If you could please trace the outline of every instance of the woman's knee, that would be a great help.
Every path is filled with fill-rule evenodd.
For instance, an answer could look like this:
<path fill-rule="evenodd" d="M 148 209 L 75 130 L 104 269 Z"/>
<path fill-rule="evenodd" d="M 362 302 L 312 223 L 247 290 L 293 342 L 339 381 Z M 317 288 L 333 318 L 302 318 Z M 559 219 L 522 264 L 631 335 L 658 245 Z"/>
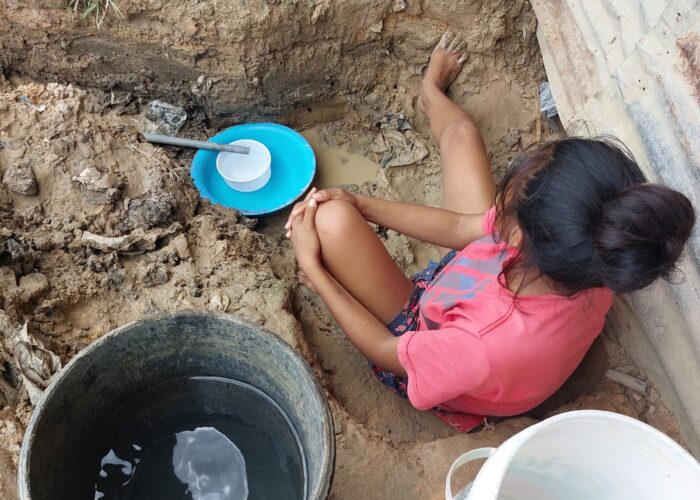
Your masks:
<path fill-rule="evenodd" d="M 330 201 L 321 203 L 318 207 L 315 219 L 316 230 L 322 243 L 326 240 L 336 241 L 345 238 L 352 237 L 353 227 L 364 220 L 355 207 L 347 202 L 338 200 L 332 200 Z"/>

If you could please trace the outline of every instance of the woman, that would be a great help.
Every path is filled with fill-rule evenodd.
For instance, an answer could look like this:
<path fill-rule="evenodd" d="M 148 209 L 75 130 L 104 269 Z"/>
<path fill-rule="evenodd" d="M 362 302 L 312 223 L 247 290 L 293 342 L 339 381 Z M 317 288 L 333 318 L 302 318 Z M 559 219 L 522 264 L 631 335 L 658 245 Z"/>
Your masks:
<path fill-rule="evenodd" d="M 370 360 L 379 379 L 419 409 L 428 410 L 465 432 L 481 424 L 485 416 L 509 416 L 526 412 L 544 401 L 570 376 L 602 328 L 614 294 L 644 288 L 658 278 L 667 278 L 673 270 L 694 225 L 694 211 L 687 197 L 666 187 L 647 183 L 637 164 L 620 146 L 605 140 L 567 139 L 547 144 L 516 159 L 496 190 L 483 140 L 473 120 L 444 94 L 461 69 L 463 43 L 446 33 L 433 54 L 423 80 L 421 101 L 442 158 L 443 206 L 439 208 L 410 205 L 350 194 L 338 189 L 312 192 L 293 209 L 287 227 L 299 265 L 301 282 L 319 294 L 351 342 Z M 409 281 L 397 267 L 367 221 L 442 247 L 444 258 Z"/>

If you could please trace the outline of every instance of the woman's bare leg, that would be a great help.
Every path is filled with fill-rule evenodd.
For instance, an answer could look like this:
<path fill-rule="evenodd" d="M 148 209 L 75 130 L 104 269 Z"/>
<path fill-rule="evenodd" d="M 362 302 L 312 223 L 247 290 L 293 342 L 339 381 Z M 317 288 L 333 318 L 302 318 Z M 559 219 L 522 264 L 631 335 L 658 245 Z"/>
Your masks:
<path fill-rule="evenodd" d="M 440 148 L 443 165 L 443 207 L 463 213 L 483 213 L 494 203 L 495 184 L 492 176 L 484 143 L 477 127 L 469 115 L 444 94 L 461 69 L 464 44 L 448 32 L 434 52 L 424 77 L 421 95 L 422 103 L 431 125 L 431 133 Z M 355 207 L 342 201 L 329 201 L 318 206 L 316 217 L 316 226 L 321 244 L 323 264 L 348 292 L 384 323 L 391 321 L 401 310 L 409 298 L 414 286 L 393 261 L 380 240 Z M 312 284 L 301 274 L 300 281 L 312 289 Z"/>
<path fill-rule="evenodd" d="M 469 214 L 483 213 L 489 209 L 494 203 L 496 189 L 484 142 L 476 125 L 470 116 L 444 93 L 461 70 L 465 47 L 459 38 L 447 32 L 433 53 L 424 76 L 421 93 L 422 106 L 429 120 L 432 135 L 439 147 L 442 159 L 443 207 L 452 210 Z"/>
<path fill-rule="evenodd" d="M 319 204 L 315 219 L 315 223 L 321 245 L 322 258 L 324 266 L 345 289 L 383 323 L 389 323 L 402 309 L 408 300 L 414 287 L 413 282 L 405 277 L 386 250 L 379 238 L 355 207 L 345 202 L 335 200 Z M 300 282 L 304 283 L 303 275 Z"/>

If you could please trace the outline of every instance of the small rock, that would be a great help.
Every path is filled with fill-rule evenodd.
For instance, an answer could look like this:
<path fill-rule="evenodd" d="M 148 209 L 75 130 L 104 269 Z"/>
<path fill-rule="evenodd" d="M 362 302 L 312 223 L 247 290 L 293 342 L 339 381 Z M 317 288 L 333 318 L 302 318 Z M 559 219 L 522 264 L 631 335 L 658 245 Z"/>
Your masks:
<path fill-rule="evenodd" d="M 9 238 L 6 242 L 6 250 L 11 255 L 12 260 L 16 260 L 22 257 L 26 253 L 21 243 L 19 243 L 15 238 Z"/>
<path fill-rule="evenodd" d="M 158 267 L 153 275 L 153 283 L 159 285 L 167 283 L 169 278 L 169 274 L 167 270 L 163 267 Z"/>
<path fill-rule="evenodd" d="M 210 310 L 218 312 L 226 312 L 230 304 L 230 300 L 228 296 L 224 293 L 216 292 L 211 298 L 209 302 L 208 307 Z"/>
<path fill-rule="evenodd" d="M 220 80 L 219 78 L 211 78 L 203 74 L 198 77 L 196 82 L 191 85 L 191 89 L 192 93 L 199 96 L 203 96 L 208 94 L 212 87 L 212 85 Z"/>
<path fill-rule="evenodd" d="M 116 176 L 112 173 L 103 173 L 93 167 L 88 167 L 83 169 L 79 175 L 72 178 L 73 182 L 78 184 L 84 197 L 88 203 L 95 204 L 111 204 L 118 197 L 121 186 Z"/>
<path fill-rule="evenodd" d="M 249 229 L 249 230 L 253 230 L 257 227 L 259 220 L 260 219 L 255 218 L 251 218 L 244 215 L 240 215 L 237 221 L 237 223 L 242 225 Z"/>
<path fill-rule="evenodd" d="M 184 109 L 159 100 L 154 100 L 149 103 L 145 117 L 154 125 L 154 132 L 173 136 L 177 134 L 184 123 L 187 119 L 187 115 Z"/>
<path fill-rule="evenodd" d="M 28 164 L 11 165 L 6 171 L 3 177 L 3 183 L 12 191 L 25 196 L 35 196 L 38 192 L 38 186 L 33 172 L 31 168 Z"/>
<path fill-rule="evenodd" d="M 28 303 L 33 301 L 45 294 L 49 288 L 49 283 L 47 277 L 40 273 L 33 273 L 21 277 L 19 282 L 18 293 L 19 299 L 21 303 Z"/>
<path fill-rule="evenodd" d="M 173 199 L 166 195 L 161 195 L 153 198 L 129 200 L 127 211 L 127 222 L 133 227 L 143 227 L 149 229 L 168 221 L 172 213 L 175 203 Z"/>
<path fill-rule="evenodd" d="M 152 264 L 147 267 L 144 272 L 143 275 L 144 286 L 149 287 L 163 285 L 168 282 L 169 278 L 169 273 L 167 269 L 163 266 L 159 264 Z"/>
<path fill-rule="evenodd" d="M 125 280 L 124 272 L 120 271 L 112 271 L 108 273 L 107 279 L 108 283 L 111 288 L 117 288 L 123 284 Z"/>

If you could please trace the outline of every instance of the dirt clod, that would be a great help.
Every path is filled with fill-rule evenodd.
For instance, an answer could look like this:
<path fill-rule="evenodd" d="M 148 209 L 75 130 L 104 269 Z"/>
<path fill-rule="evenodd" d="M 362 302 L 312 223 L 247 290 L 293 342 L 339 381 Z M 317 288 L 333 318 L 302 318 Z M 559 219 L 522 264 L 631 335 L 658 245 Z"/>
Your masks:
<path fill-rule="evenodd" d="M 162 194 L 155 197 L 141 199 L 129 200 L 127 211 L 127 222 L 132 227 L 141 227 L 149 229 L 167 222 L 170 218 L 175 205 L 174 199 L 170 196 Z"/>
<path fill-rule="evenodd" d="M 44 295 L 49 289 L 49 283 L 47 277 L 40 273 L 33 273 L 21 277 L 19 282 L 18 291 L 18 295 L 20 303 L 30 303 Z"/>
<path fill-rule="evenodd" d="M 2 180 L 9 190 L 25 196 L 35 196 L 38 192 L 38 187 L 37 182 L 31 167 L 27 164 L 15 164 L 17 165 L 12 165 L 6 170 Z"/>

